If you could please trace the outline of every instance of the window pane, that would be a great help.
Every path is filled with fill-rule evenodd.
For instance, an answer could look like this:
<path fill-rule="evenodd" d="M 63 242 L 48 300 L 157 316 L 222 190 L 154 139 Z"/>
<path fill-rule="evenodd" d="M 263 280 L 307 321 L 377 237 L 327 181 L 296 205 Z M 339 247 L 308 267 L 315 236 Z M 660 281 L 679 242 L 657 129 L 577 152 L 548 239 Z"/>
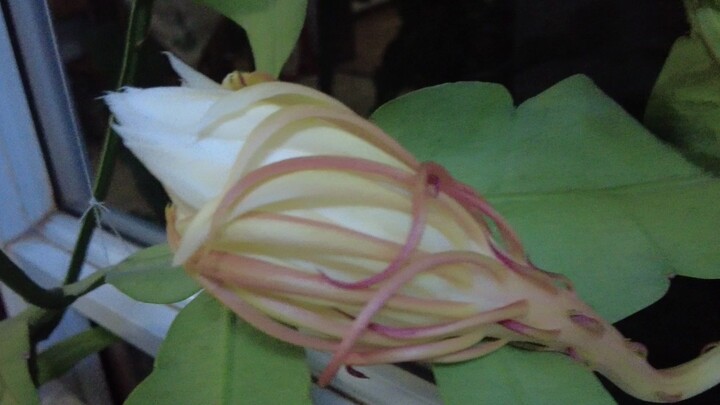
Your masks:
<path fill-rule="evenodd" d="M 115 88 L 121 62 L 124 38 L 128 15 L 127 2 L 114 0 L 84 1 L 48 1 L 59 51 L 82 136 L 82 140 L 87 149 L 91 168 L 97 168 L 108 121 L 108 112 L 101 98 L 104 93 Z M 128 151 L 122 148 L 115 170 L 109 194 L 106 200 L 109 206 L 123 212 L 159 225 L 163 222 L 164 208 L 168 200 L 161 186 Z M 138 84 L 142 86 L 154 86 L 172 83 L 173 76 L 161 59 L 161 48 L 150 38 L 146 47 L 148 55 L 142 59 L 143 63 Z"/>

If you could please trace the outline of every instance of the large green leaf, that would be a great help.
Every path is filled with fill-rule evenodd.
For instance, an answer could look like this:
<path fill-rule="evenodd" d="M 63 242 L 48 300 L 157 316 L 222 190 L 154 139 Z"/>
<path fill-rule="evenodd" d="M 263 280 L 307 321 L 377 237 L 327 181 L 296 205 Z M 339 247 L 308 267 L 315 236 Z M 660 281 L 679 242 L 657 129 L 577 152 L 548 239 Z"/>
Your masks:
<path fill-rule="evenodd" d="M 291 53 L 298 38 L 304 22 L 308 0 L 195 0 L 198 2 L 209 6 L 231 19 L 244 28 L 247 34 L 253 53 L 256 69 L 278 76 L 284 64 Z"/>
<path fill-rule="evenodd" d="M 14 405 L 39 404 L 39 399 L 28 370 L 28 361 L 30 350 L 28 326 L 24 319 L 17 318 L 0 322 L 0 405 Z"/>
<path fill-rule="evenodd" d="M 539 405 L 572 404 L 595 405 L 614 404 L 613 400 L 593 374 L 568 358 L 551 353 L 528 353 L 517 350 L 502 350 L 490 355 L 482 361 L 475 361 L 454 365 L 435 365 L 433 369 L 444 404 L 492 404 Z M 562 390 L 555 389 L 559 383 L 563 386 Z M 519 363 L 523 367 L 516 367 Z"/>
<path fill-rule="evenodd" d="M 172 266 L 172 253 L 167 244 L 160 244 L 142 250 L 132 255 L 108 271 L 106 281 L 134 299 L 143 302 L 163 304 L 178 302 L 189 297 L 198 291 L 200 287 L 192 278 L 187 275 L 181 266 Z"/>
<path fill-rule="evenodd" d="M 203 405 L 208 404 L 310 404 L 310 375 L 305 363 L 304 351 L 269 337 L 242 321 L 203 292 L 180 312 L 170 329 L 157 357 L 154 371 L 131 395 L 125 404 L 130 405 L 150 404 L 154 405 L 171 404 Z"/>
<path fill-rule="evenodd" d="M 455 176 L 485 194 L 517 231 L 536 265 L 568 275 L 576 285 L 579 295 L 612 322 L 642 309 L 662 296 L 668 287 L 667 275 L 675 273 L 704 278 L 720 277 L 720 233 L 715 231 L 720 219 L 720 209 L 715 202 L 720 196 L 720 182 L 710 177 L 663 144 L 585 78 L 575 75 L 515 108 L 508 92 L 499 85 L 476 83 L 447 84 L 413 93 L 382 106 L 372 118 L 418 157 L 444 164 Z M 475 398 L 507 398 L 489 403 L 576 403 L 567 387 L 568 376 L 584 373 L 581 366 L 535 353 L 515 353 L 510 348 L 474 363 L 435 368 L 442 395 L 452 404 L 479 403 Z M 593 377 L 574 380 L 572 392 L 585 392 L 582 403 L 611 401 Z M 543 376 L 542 384 L 526 384 L 531 375 Z M 489 384 L 470 385 L 465 382 L 469 378 Z"/>
<path fill-rule="evenodd" d="M 692 35 L 677 40 L 673 46 L 649 99 L 644 120 L 647 126 L 659 135 L 677 145 L 693 160 L 720 175 L 720 3 L 716 1 L 685 0 L 693 27 Z"/>

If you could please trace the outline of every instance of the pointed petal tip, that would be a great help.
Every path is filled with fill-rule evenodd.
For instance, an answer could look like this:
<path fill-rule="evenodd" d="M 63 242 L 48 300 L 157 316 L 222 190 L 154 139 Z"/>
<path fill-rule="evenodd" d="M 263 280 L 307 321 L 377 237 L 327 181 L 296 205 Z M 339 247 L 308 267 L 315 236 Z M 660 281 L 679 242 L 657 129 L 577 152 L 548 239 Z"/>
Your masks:
<path fill-rule="evenodd" d="M 191 88 L 202 89 L 213 89 L 211 90 L 223 89 L 222 86 L 193 68 L 171 53 L 169 52 L 162 52 L 167 57 L 172 68 L 180 77 L 183 85 Z"/>

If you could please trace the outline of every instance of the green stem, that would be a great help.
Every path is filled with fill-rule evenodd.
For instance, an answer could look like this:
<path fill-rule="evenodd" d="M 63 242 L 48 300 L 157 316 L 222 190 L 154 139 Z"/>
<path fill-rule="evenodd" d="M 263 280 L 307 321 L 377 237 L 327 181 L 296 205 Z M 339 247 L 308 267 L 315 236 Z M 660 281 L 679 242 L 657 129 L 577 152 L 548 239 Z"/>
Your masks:
<path fill-rule="evenodd" d="M 78 362 L 90 355 L 100 351 L 115 343 L 119 340 L 118 337 L 101 327 L 94 327 L 69 338 L 57 344 L 37 355 L 36 360 L 37 371 L 34 378 L 35 382 L 38 387 L 51 380 L 62 376 Z"/>
<path fill-rule="evenodd" d="M 105 279 L 107 272 L 113 267 L 111 267 L 97 271 L 91 275 L 81 280 L 71 284 L 66 285 L 61 288 L 63 294 L 69 301 L 70 304 L 77 299 L 101 286 L 105 283 Z"/>
<path fill-rule="evenodd" d="M 63 296 L 61 289 L 45 289 L 39 285 L 17 266 L 5 253 L 0 250 L 0 282 L 4 283 L 27 302 L 38 307 L 49 308 L 61 308 L 66 306 L 67 299 Z"/>
<path fill-rule="evenodd" d="M 154 0 L 134 0 L 131 7 L 128 30 L 126 37 L 121 69 L 118 81 L 118 89 L 124 86 L 132 84 L 136 74 L 139 58 L 139 52 L 143 45 L 149 28 Z M 120 141 L 118 136 L 111 128 L 112 115 L 109 120 L 105 136 L 105 140 L 96 177 L 93 187 L 93 198 L 97 201 L 103 201 L 107 195 L 119 149 Z M 97 222 L 100 212 L 96 211 L 89 213 L 83 217 L 81 227 L 67 272 L 64 284 L 74 283 L 78 278 L 86 256 L 88 245 Z"/>
<path fill-rule="evenodd" d="M 60 293 L 63 298 L 64 304 L 63 308 L 42 308 L 32 305 L 17 316 L 25 319 L 30 330 L 31 341 L 37 342 L 46 338 L 55 328 L 62 318 L 67 307 L 72 304 L 75 300 L 101 286 L 105 283 L 105 277 L 108 270 L 100 270 L 81 280 L 71 284 L 66 285 L 59 289 Z"/>

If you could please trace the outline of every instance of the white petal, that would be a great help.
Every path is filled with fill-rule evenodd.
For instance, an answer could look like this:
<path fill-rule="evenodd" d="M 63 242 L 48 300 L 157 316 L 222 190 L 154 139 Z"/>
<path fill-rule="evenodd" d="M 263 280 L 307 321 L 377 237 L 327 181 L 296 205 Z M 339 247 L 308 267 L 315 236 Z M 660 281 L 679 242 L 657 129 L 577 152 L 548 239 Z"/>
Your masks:
<path fill-rule="evenodd" d="M 117 122 L 124 126 L 152 129 L 165 128 L 188 128 L 197 124 L 214 103 L 220 99 L 224 93 L 220 91 L 202 90 L 178 87 L 161 87 L 148 89 L 125 88 L 122 92 L 111 93 L 105 96 L 105 100 L 116 118 Z"/>
<path fill-rule="evenodd" d="M 183 85 L 189 87 L 197 89 L 208 89 L 215 90 L 222 89 L 222 86 L 206 76 L 193 69 L 193 68 L 186 64 L 169 52 L 165 52 L 174 71 L 181 77 Z"/>
<path fill-rule="evenodd" d="M 139 141 L 131 140 L 126 140 L 125 144 L 163 185 L 186 203 L 197 209 L 216 196 L 221 192 L 225 183 L 226 175 L 230 169 L 241 146 L 241 142 L 228 140 L 206 139 L 198 142 L 194 141 L 171 141 L 172 134 L 154 133 L 155 136 L 165 136 L 162 142 L 143 140 L 143 134 L 133 134 L 130 129 L 119 127 L 118 132 L 126 139 L 139 139 Z"/>

